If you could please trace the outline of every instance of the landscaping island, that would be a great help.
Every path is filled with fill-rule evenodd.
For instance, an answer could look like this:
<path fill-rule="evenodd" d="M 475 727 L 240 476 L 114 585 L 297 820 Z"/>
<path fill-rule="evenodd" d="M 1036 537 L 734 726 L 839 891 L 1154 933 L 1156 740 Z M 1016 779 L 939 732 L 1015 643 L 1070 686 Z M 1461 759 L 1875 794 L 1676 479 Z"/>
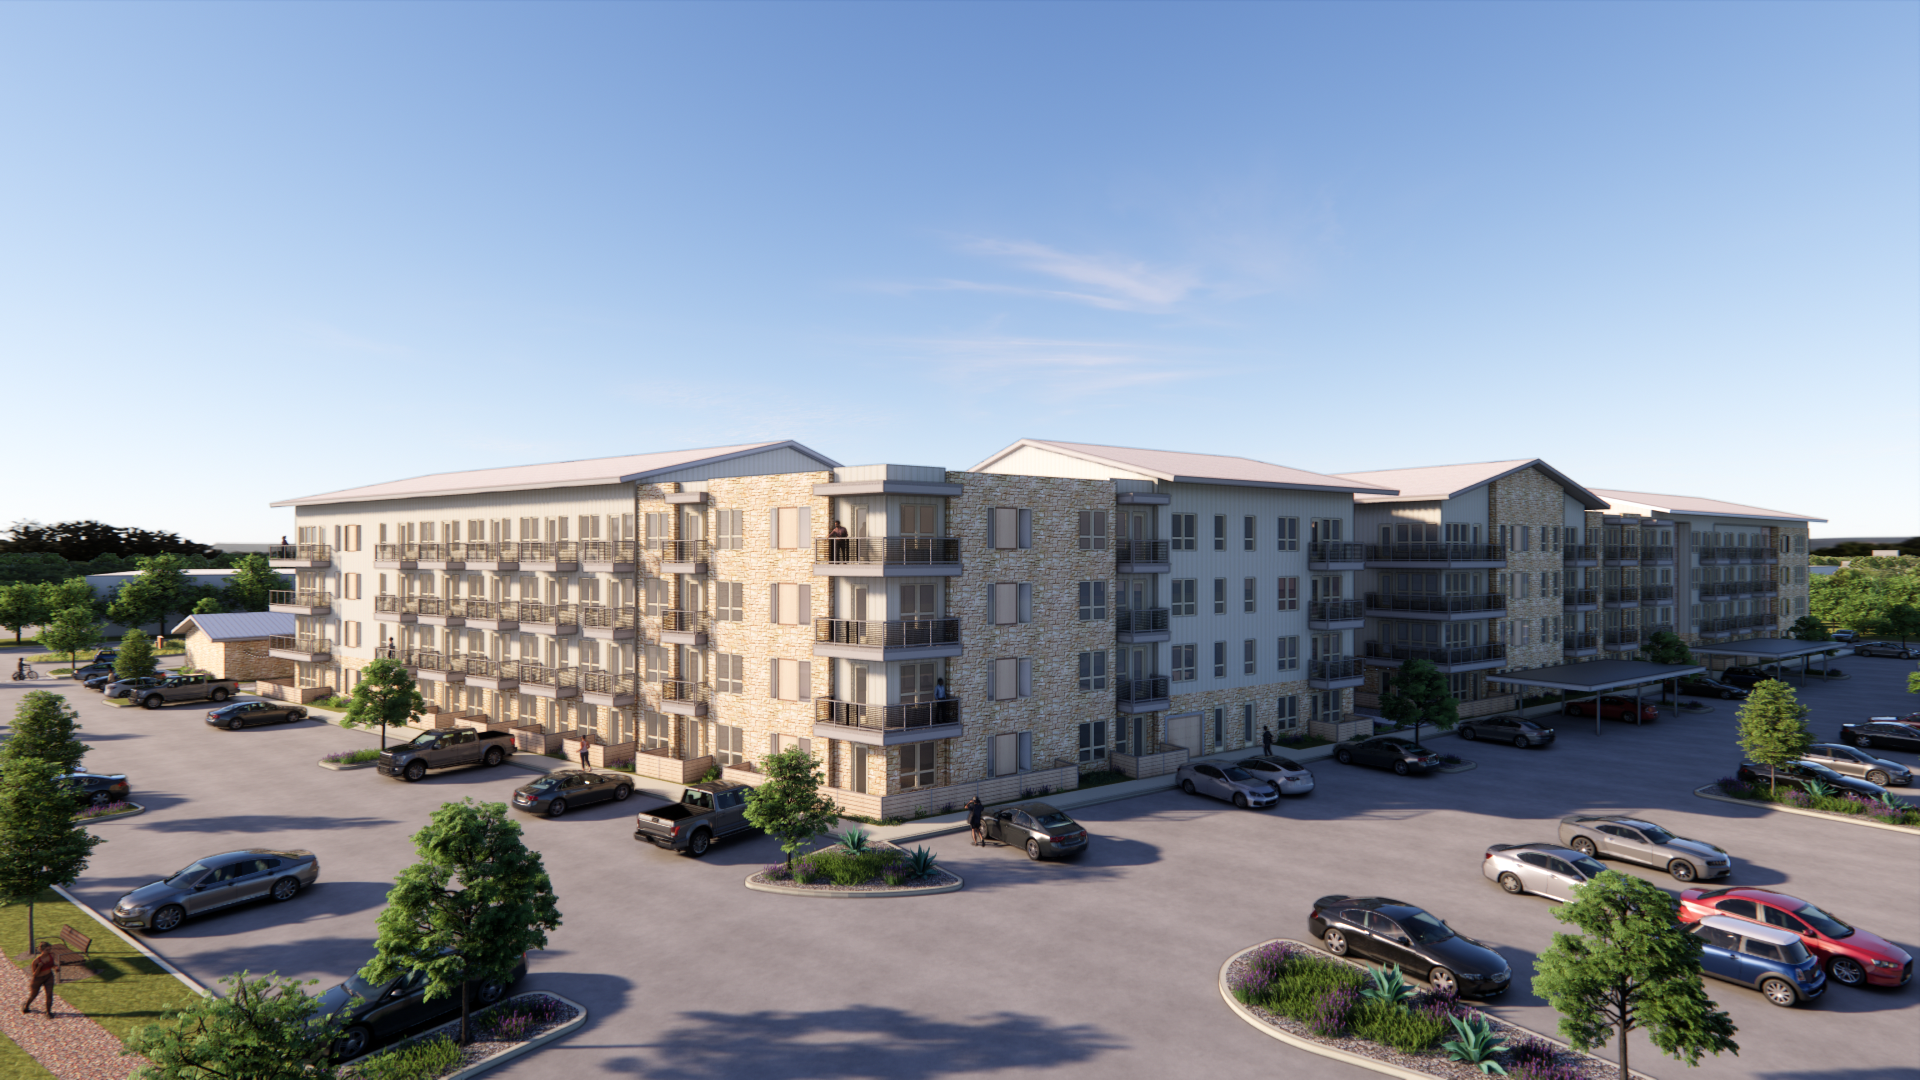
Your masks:
<path fill-rule="evenodd" d="M 958 890 L 964 883 L 958 876 L 936 865 L 932 853 L 923 847 L 911 853 L 884 841 L 865 841 L 863 836 L 849 847 L 846 839 L 796 859 L 790 868 L 786 863 L 773 864 L 746 879 L 746 887 L 758 891 L 820 897 L 863 898 L 885 898 L 935 894 Z"/>

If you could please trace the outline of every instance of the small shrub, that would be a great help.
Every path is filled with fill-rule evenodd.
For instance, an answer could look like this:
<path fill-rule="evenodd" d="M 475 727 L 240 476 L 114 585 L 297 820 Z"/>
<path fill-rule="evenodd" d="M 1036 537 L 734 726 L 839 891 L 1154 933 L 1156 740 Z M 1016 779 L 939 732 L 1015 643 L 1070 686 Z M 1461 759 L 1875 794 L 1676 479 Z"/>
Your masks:
<path fill-rule="evenodd" d="M 1335 1037 L 1345 1032 L 1359 997 L 1352 989 L 1343 987 L 1321 996 L 1315 1003 L 1305 1022 L 1314 1034 L 1323 1037 Z"/>
<path fill-rule="evenodd" d="M 1030 788 L 1023 788 L 1021 792 L 1020 799 L 1025 800 L 1030 799 L 1034 797 L 1034 791 Z"/>
<path fill-rule="evenodd" d="M 1403 1006 L 1376 998 L 1363 1001 L 1351 1012 L 1348 1023 L 1354 1034 L 1405 1053 L 1421 1053 L 1435 1046 L 1447 1032 L 1447 1022 L 1410 1011 Z"/>
<path fill-rule="evenodd" d="M 912 817 L 913 820 L 920 820 L 928 816 L 928 812 L 926 806 L 916 807 Z"/>
<path fill-rule="evenodd" d="M 1749 784 L 1735 776 L 1725 776 L 1716 781 L 1716 787 L 1724 794 L 1737 798 L 1752 798 L 1753 790 Z"/>
<path fill-rule="evenodd" d="M 80 819 L 88 819 L 109 816 L 132 809 L 131 804 L 125 801 L 116 800 L 103 804 L 89 806 L 80 810 L 76 816 Z"/>
<path fill-rule="evenodd" d="M 1409 1006 L 1411 1010 L 1441 1021 L 1450 1017 L 1459 1016 L 1463 1017 L 1475 1011 L 1459 999 L 1457 993 L 1430 990 L 1417 996 Z"/>
<path fill-rule="evenodd" d="M 947 802 L 941 807 L 940 814 L 945 815 L 955 812 L 955 807 L 951 802 Z"/>
<path fill-rule="evenodd" d="M 899 872 L 892 870 L 888 870 L 883 875 L 883 880 L 886 885 L 890 887 L 898 887 L 902 884 L 904 879 Z"/>
<path fill-rule="evenodd" d="M 716 782 L 721 779 L 721 769 L 717 764 L 710 767 L 708 771 L 699 778 L 695 783 L 707 783 Z"/>
<path fill-rule="evenodd" d="M 1477 1016 L 1469 1021 L 1449 1016 L 1448 1021 L 1457 1037 L 1442 1044 L 1451 1060 L 1477 1065 L 1483 1073 L 1505 1073 L 1505 1068 L 1495 1061 L 1495 1056 L 1507 1048 L 1486 1018 Z"/>
<path fill-rule="evenodd" d="M 1358 991 L 1367 981 L 1362 974 L 1349 966 L 1300 954 L 1288 962 L 1269 990 L 1265 1004 L 1268 1009 L 1302 1022 L 1310 1022 L 1321 999 L 1338 990 L 1347 990 L 1357 999 Z"/>
<path fill-rule="evenodd" d="M 518 1041 L 527 1037 L 531 1032 L 561 1019 L 562 1007 L 557 1000 L 542 996 L 495 1007 L 477 1014 L 476 1020 L 484 1037 L 506 1041 Z"/>
<path fill-rule="evenodd" d="M 1038 795 L 1043 798 L 1048 796 L 1052 793 L 1052 789 L 1050 785 L 1042 785 L 1038 791 Z"/>
<path fill-rule="evenodd" d="M 812 884 L 820 875 L 820 871 L 816 866 L 814 857 L 809 856 L 800 858 L 794 862 L 791 872 L 793 880 L 800 884 Z"/>
<path fill-rule="evenodd" d="M 375 761 L 379 758 L 380 752 L 377 748 L 365 748 L 356 750 L 336 752 L 323 756 L 322 761 L 339 764 L 357 764 Z"/>
<path fill-rule="evenodd" d="M 416 1043 L 378 1054 L 356 1065 L 353 1069 L 365 1080 L 428 1080 L 453 1070 L 463 1061 L 463 1050 L 450 1038 L 443 1036 L 432 1040 Z"/>
<path fill-rule="evenodd" d="M 845 833 L 839 834 L 836 838 L 842 848 L 848 852 L 856 855 L 869 850 L 869 837 L 867 833 L 858 829 L 848 829 Z"/>
<path fill-rule="evenodd" d="M 787 880 L 790 875 L 789 867 L 784 863 L 767 864 L 763 869 L 762 876 L 770 881 L 776 881 Z"/>
<path fill-rule="evenodd" d="M 1406 982 L 1398 964 L 1394 964 L 1386 968 L 1371 969 L 1368 974 L 1369 984 L 1360 990 L 1360 996 L 1370 1001 L 1379 1001 L 1399 1008 L 1413 996 L 1413 988 Z"/>
<path fill-rule="evenodd" d="M 1523 1037 L 1507 1046 L 1507 1058 L 1510 1065 L 1517 1067 L 1528 1065 L 1551 1065 L 1558 1062 L 1559 1050 L 1555 1045 L 1542 1039 L 1530 1037 Z"/>
<path fill-rule="evenodd" d="M 933 874 L 938 855 L 923 846 L 916 849 L 906 857 L 905 864 L 908 871 L 913 877 L 924 877 Z"/>
<path fill-rule="evenodd" d="M 1553 1062 L 1531 1062 L 1513 1067 L 1507 1073 L 1512 1080 L 1590 1080 L 1586 1070 L 1577 1065 Z"/>
<path fill-rule="evenodd" d="M 1440 759 L 1443 764 L 1452 765 L 1457 765 L 1462 763 L 1462 759 L 1456 755 L 1450 753 L 1441 755 Z"/>

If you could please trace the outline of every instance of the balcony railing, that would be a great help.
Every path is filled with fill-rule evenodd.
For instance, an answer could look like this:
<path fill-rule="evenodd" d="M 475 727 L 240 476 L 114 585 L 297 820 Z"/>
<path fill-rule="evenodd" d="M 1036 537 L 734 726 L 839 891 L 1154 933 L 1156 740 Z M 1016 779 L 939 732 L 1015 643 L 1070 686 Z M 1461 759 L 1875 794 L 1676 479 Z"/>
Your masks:
<path fill-rule="evenodd" d="M 703 704 L 710 700 L 710 689 L 703 684 L 681 680 L 668 680 L 660 681 L 662 700 Z"/>
<path fill-rule="evenodd" d="M 1610 586 L 1605 588 L 1603 594 L 1605 602 L 1612 603 L 1634 604 L 1639 602 L 1640 590 L 1638 586 Z"/>
<path fill-rule="evenodd" d="M 420 649 L 402 649 L 400 653 L 401 661 L 408 667 L 435 671 L 465 673 L 467 657 L 461 654 L 448 654 L 438 650 Z"/>
<path fill-rule="evenodd" d="M 704 540 L 668 540 L 661 542 L 662 561 L 673 563 L 702 563 L 708 561 L 708 542 Z"/>
<path fill-rule="evenodd" d="M 1636 627 L 1621 627 L 1604 630 L 1604 643 L 1608 649 L 1624 649 L 1630 647 L 1637 647 L 1642 640 L 1642 635 L 1640 629 Z"/>
<path fill-rule="evenodd" d="M 1169 679 L 1164 676 L 1150 676 L 1150 677 L 1131 679 L 1119 679 L 1115 681 L 1117 700 L 1125 702 L 1158 700 L 1169 698 Z"/>
<path fill-rule="evenodd" d="M 332 595 L 326 591 L 297 590 L 289 591 L 271 590 L 268 598 L 269 606 L 331 607 Z"/>
<path fill-rule="evenodd" d="M 579 546 L 580 561 L 602 563 L 630 563 L 636 561 L 637 547 L 634 541 L 580 541 Z"/>
<path fill-rule="evenodd" d="M 327 544 L 277 544 L 268 546 L 267 555 L 268 560 L 331 560 L 331 546 Z"/>
<path fill-rule="evenodd" d="M 478 598 L 450 598 L 449 603 L 449 612 L 471 620 L 518 621 L 520 604 L 516 601 L 497 601 Z"/>
<path fill-rule="evenodd" d="M 1308 679 L 1330 680 L 1360 678 L 1363 674 L 1363 666 L 1359 657 L 1333 657 L 1307 661 Z"/>
<path fill-rule="evenodd" d="M 1116 631 L 1120 633 L 1139 633 L 1169 630 L 1169 612 L 1167 608 L 1122 608 L 1116 609 Z"/>
<path fill-rule="evenodd" d="M 618 674 L 592 670 L 579 673 L 579 688 L 586 693 L 633 695 L 637 693 L 637 680 L 634 673 L 630 672 Z"/>
<path fill-rule="evenodd" d="M 1578 606 L 1593 605 L 1598 603 L 1598 590 L 1591 588 L 1583 588 L 1581 589 L 1567 589 L 1563 591 L 1563 606 Z"/>
<path fill-rule="evenodd" d="M 470 562 L 517 562 L 519 558 L 519 544 L 509 541 L 499 542 L 468 542 L 448 545 L 452 558 Z"/>
<path fill-rule="evenodd" d="M 1161 540 L 1120 539 L 1115 542 L 1116 563 L 1164 563 L 1169 561 L 1169 550 L 1168 541 Z"/>
<path fill-rule="evenodd" d="M 1564 562 L 1592 561 L 1599 559 L 1599 549 L 1597 545 L 1588 545 L 1571 544 L 1563 546 L 1562 557 Z"/>
<path fill-rule="evenodd" d="M 1603 558 L 1609 561 L 1638 562 L 1641 557 L 1639 545 L 1604 545 Z"/>
<path fill-rule="evenodd" d="M 517 602 L 519 621 L 523 623 L 548 624 L 556 625 L 565 624 L 577 624 L 578 620 L 576 605 L 572 602 L 552 604 L 521 600 Z"/>
<path fill-rule="evenodd" d="M 815 722 L 880 731 L 899 731 L 955 724 L 960 722 L 960 701 L 956 698 L 888 705 L 863 704 L 822 698 L 815 701 Z"/>
<path fill-rule="evenodd" d="M 522 541 L 516 543 L 518 562 L 544 562 L 567 563 L 579 561 L 575 543 L 570 541 Z"/>
<path fill-rule="evenodd" d="M 815 540 L 815 560 L 820 563 L 946 566 L 960 563 L 960 539 L 951 537 L 907 537 L 874 538 L 828 538 Z"/>
<path fill-rule="evenodd" d="M 571 668 L 558 668 L 527 661 L 518 661 L 518 676 L 521 684 L 532 684 L 560 688 L 573 688 L 579 685 L 579 670 Z"/>
<path fill-rule="evenodd" d="M 378 594 L 375 598 L 375 610 L 378 613 L 419 615 L 419 596 L 388 594 Z"/>
<path fill-rule="evenodd" d="M 418 557 L 419 545 L 403 543 L 375 544 L 375 562 L 417 561 Z"/>
<path fill-rule="evenodd" d="M 1507 598 L 1502 594 L 1428 594 L 1374 593 L 1365 593 L 1365 605 L 1368 609 L 1397 611 L 1454 613 L 1483 611 L 1497 613 L 1505 610 Z"/>
<path fill-rule="evenodd" d="M 906 648 L 957 644 L 960 639 L 960 620 L 956 618 L 940 618 L 916 620 L 874 621 L 847 620 L 821 617 L 814 619 L 815 642 L 888 648 Z"/>
<path fill-rule="evenodd" d="M 1594 631 L 1575 631 L 1563 633 L 1563 651 L 1573 651 L 1593 649 L 1597 648 L 1597 638 Z"/>
<path fill-rule="evenodd" d="M 330 654 L 335 643 L 323 637 L 311 636 L 277 636 L 269 636 L 268 645 L 270 650 L 274 649 L 321 654 Z"/>
<path fill-rule="evenodd" d="M 1748 614 L 1697 620 L 1694 624 L 1697 633 L 1720 633 L 1752 628 L 1772 627 L 1777 625 L 1777 616 L 1772 614 Z"/>
<path fill-rule="evenodd" d="M 1436 543 L 1366 544 L 1366 562 L 1479 562 L 1504 561 L 1506 557 L 1505 548 L 1500 545 L 1457 543 Z"/>
<path fill-rule="evenodd" d="M 1748 583 L 1751 587 L 1751 595 L 1758 597 L 1772 597 L 1778 595 L 1779 585 L 1772 581 L 1757 581 Z"/>
<path fill-rule="evenodd" d="M 465 545 L 446 543 L 420 543 L 415 546 L 417 550 L 417 560 L 434 562 L 457 561 L 463 559 L 463 553 L 457 555 L 453 550 Z"/>
<path fill-rule="evenodd" d="M 1308 617 L 1310 621 L 1326 622 L 1359 620 L 1363 618 L 1365 605 L 1359 599 L 1329 599 L 1312 601 L 1308 605 Z"/>
<path fill-rule="evenodd" d="M 1431 646 L 1369 641 L 1365 643 L 1365 657 L 1400 661 L 1425 660 L 1440 665 L 1453 665 L 1501 660 L 1505 658 L 1505 645 L 1496 643 L 1473 646 Z"/>
<path fill-rule="evenodd" d="M 1309 562 L 1361 562 L 1366 558 L 1367 545 L 1356 542 L 1329 542 L 1310 542 L 1309 549 Z"/>
<path fill-rule="evenodd" d="M 513 660 L 498 660 L 476 655 L 469 655 L 463 658 L 465 674 L 471 677 L 479 677 L 517 680 L 521 678 L 521 661 Z"/>
<path fill-rule="evenodd" d="M 1673 600 L 1675 595 L 1674 586 L 1667 584 L 1640 585 L 1640 603 L 1645 604 Z"/>
<path fill-rule="evenodd" d="M 1653 546 L 1643 545 L 1640 549 L 1640 562 L 1672 562 L 1675 555 L 1675 549 L 1671 546 Z"/>
<path fill-rule="evenodd" d="M 632 607 L 616 607 L 598 604 L 578 604 L 579 626 L 592 628 L 634 629 L 637 624 L 637 613 Z"/>
<path fill-rule="evenodd" d="M 711 629 L 709 617 L 704 611 L 665 609 L 660 612 L 663 632 L 686 632 L 690 633 L 707 632 Z"/>
<path fill-rule="evenodd" d="M 434 595 L 421 595 L 406 598 L 413 602 L 415 614 L 425 616 L 451 616 L 459 614 L 453 610 L 453 601 L 448 598 Z"/>

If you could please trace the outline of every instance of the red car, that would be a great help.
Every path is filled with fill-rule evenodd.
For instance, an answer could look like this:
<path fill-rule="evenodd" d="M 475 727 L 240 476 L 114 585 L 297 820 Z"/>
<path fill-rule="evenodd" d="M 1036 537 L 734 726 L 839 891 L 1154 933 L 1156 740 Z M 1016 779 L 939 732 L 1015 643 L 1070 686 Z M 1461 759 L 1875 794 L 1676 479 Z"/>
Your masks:
<path fill-rule="evenodd" d="M 1690 924 L 1710 915 L 1730 916 L 1786 929 L 1800 935 L 1807 949 L 1820 959 L 1831 977 L 1845 985 L 1903 986 L 1913 977 L 1913 959 L 1909 954 L 1876 935 L 1854 927 L 1810 903 L 1792 896 L 1761 889 L 1735 887 L 1715 889 L 1687 889 L 1681 892 L 1678 919 Z"/>
<path fill-rule="evenodd" d="M 1659 714 L 1656 703 L 1641 700 L 1638 718 L 1635 717 L 1635 698 L 1607 695 L 1600 699 L 1601 718 L 1612 720 L 1630 720 L 1639 723 L 1656 720 Z M 1594 716 L 1595 706 L 1592 697 L 1565 703 L 1563 713 L 1568 716 L 1589 717 Z"/>

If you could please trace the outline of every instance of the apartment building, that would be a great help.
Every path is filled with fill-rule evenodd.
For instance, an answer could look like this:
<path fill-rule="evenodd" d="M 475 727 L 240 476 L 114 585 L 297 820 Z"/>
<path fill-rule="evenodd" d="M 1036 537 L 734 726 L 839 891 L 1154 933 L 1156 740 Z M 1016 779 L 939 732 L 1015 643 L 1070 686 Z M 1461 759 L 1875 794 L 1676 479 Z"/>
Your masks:
<path fill-rule="evenodd" d="M 1463 716 L 1485 715 L 1514 708 L 1518 697 L 1496 677 L 1500 672 L 1553 666 L 1599 653 L 1605 637 L 1600 595 L 1605 578 L 1589 571 L 1590 562 L 1568 556 L 1569 544 L 1577 555 L 1587 516 L 1607 503 L 1539 458 L 1342 474 L 1347 480 L 1392 489 L 1390 494 L 1355 494 L 1357 535 L 1366 542 L 1362 556 L 1364 636 L 1360 651 L 1366 670 L 1359 701 L 1376 706 L 1395 669 L 1412 660 L 1427 660 L 1444 673 Z"/>

